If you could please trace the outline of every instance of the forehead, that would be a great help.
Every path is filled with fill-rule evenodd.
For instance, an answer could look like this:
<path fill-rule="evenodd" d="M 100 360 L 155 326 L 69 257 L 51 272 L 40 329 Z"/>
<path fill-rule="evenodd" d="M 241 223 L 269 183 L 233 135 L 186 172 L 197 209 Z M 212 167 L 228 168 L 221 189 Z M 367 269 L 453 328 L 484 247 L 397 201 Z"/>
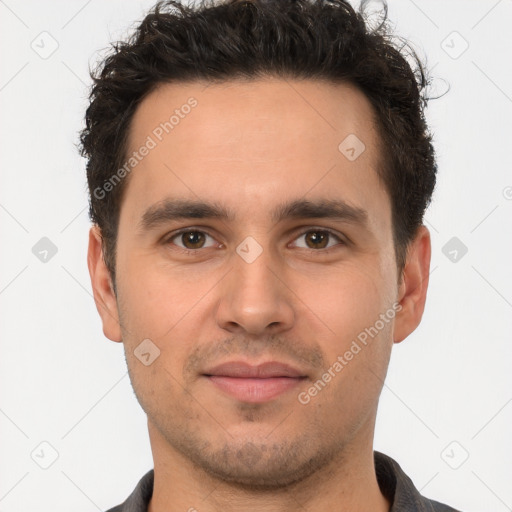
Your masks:
<path fill-rule="evenodd" d="M 348 84 L 336 84 L 311 80 L 267 79 L 218 83 L 192 82 L 161 85 L 141 102 L 132 120 L 129 136 L 128 157 L 145 146 L 149 148 L 130 173 L 124 198 L 133 221 L 148 207 L 166 197 L 204 198 L 227 203 L 249 216 L 254 209 L 267 210 L 284 195 L 296 198 L 316 195 L 329 199 L 343 198 L 347 203 L 364 208 L 372 205 L 388 209 L 387 196 L 377 174 L 379 162 L 378 141 L 371 104 L 359 90 Z"/>
<path fill-rule="evenodd" d="M 221 150 L 229 150 L 231 158 L 241 157 L 245 160 L 283 158 L 285 151 L 291 148 L 277 143 L 296 139 L 302 152 L 321 136 L 336 152 L 340 136 L 355 133 L 366 139 L 367 144 L 371 146 L 375 136 L 372 107 L 363 93 L 350 84 L 336 84 L 312 80 L 293 81 L 268 78 L 264 80 L 242 80 L 219 83 L 191 82 L 185 83 L 161 84 L 142 101 L 133 118 L 130 129 L 129 144 L 132 148 L 144 140 L 148 134 L 152 134 L 157 143 L 178 144 L 185 138 L 189 147 L 208 149 L 222 157 L 229 156 Z M 253 144 L 243 144 L 243 135 L 249 132 L 255 139 Z M 273 145 L 268 142 L 278 137 Z M 263 147 L 257 142 L 266 142 Z"/>

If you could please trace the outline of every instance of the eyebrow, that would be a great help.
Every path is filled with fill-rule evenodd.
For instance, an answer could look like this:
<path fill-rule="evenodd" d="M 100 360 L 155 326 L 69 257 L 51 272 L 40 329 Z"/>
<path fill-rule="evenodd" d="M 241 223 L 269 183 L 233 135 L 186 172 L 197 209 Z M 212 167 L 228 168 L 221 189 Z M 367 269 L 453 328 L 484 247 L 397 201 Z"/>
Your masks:
<path fill-rule="evenodd" d="M 230 222 L 237 220 L 234 212 L 215 202 L 206 202 L 198 200 L 172 199 L 166 199 L 148 208 L 143 214 L 139 223 L 139 227 L 142 232 L 154 229 L 161 225 L 175 220 L 190 219 L 217 219 Z M 332 200 L 322 199 L 313 201 L 301 199 L 278 205 L 271 213 L 270 218 L 275 224 L 286 219 L 315 218 L 325 218 L 365 225 L 367 224 L 368 214 L 364 209 L 350 205 L 342 200 Z"/>

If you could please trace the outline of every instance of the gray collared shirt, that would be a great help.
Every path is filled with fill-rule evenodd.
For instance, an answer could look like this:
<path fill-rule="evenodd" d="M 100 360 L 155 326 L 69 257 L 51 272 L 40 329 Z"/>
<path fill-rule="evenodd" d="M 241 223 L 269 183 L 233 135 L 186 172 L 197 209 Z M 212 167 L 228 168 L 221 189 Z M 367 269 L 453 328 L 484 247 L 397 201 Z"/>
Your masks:
<path fill-rule="evenodd" d="M 459 512 L 448 506 L 421 496 L 409 477 L 404 473 L 399 464 L 389 457 L 379 452 L 374 452 L 374 456 L 377 479 L 382 493 L 392 505 L 389 512 Z M 154 470 L 150 470 L 141 479 L 132 493 L 124 503 L 111 509 L 106 512 L 147 512 L 147 508 L 152 495 L 153 489 Z"/>

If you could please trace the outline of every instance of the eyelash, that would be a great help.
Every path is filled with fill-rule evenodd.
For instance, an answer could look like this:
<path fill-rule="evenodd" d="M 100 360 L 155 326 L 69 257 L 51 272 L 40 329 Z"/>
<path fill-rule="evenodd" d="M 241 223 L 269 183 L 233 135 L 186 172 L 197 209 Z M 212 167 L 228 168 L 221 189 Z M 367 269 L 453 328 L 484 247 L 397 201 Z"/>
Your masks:
<path fill-rule="evenodd" d="M 312 253 L 320 253 L 324 254 L 329 253 L 339 245 L 347 245 L 346 241 L 342 239 L 339 235 L 327 228 L 313 227 L 305 230 L 298 234 L 295 239 L 299 238 L 307 234 L 312 232 L 327 233 L 329 236 L 337 239 L 339 243 L 337 245 L 324 249 L 299 248 Z M 166 245 L 170 244 L 172 240 L 183 234 L 183 233 L 196 232 L 202 233 L 212 238 L 215 238 L 204 230 L 193 228 L 185 228 L 173 233 L 164 239 L 163 244 Z M 179 251 L 185 254 L 191 254 L 198 255 L 203 248 L 193 249 L 187 249 L 182 247 L 176 246 Z"/>

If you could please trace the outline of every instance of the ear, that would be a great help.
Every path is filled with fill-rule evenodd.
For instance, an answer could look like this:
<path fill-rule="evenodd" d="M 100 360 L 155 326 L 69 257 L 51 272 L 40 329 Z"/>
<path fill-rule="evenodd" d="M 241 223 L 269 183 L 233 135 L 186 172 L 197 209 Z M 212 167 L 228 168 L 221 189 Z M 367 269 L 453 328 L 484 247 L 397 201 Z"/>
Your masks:
<path fill-rule="evenodd" d="M 115 342 L 121 342 L 122 338 L 118 315 L 117 300 L 113 288 L 110 273 L 104 261 L 102 247 L 103 242 L 99 226 L 93 226 L 90 230 L 87 262 L 92 286 L 95 303 L 103 324 L 103 332 L 106 337 Z"/>
<path fill-rule="evenodd" d="M 425 226 L 420 226 L 414 239 L 410 244 L 408 249 L 406 261 L 402 274 L 402 279 L 400 283 L 399 290 L 398 300 L 401 306 L 400 310 L 396 315 L 394 327 L 394 342 L 398 343 L 402 341 L 414 331 L 420 323 L 424 310 L 429 279 L 431 252 L 431 247 L 430 234 L 428 230 Z"/>

